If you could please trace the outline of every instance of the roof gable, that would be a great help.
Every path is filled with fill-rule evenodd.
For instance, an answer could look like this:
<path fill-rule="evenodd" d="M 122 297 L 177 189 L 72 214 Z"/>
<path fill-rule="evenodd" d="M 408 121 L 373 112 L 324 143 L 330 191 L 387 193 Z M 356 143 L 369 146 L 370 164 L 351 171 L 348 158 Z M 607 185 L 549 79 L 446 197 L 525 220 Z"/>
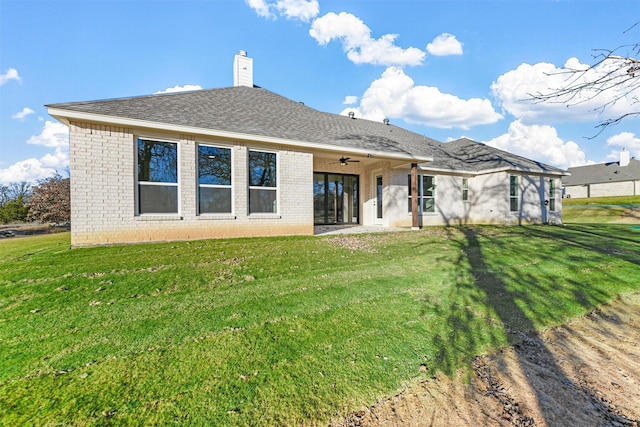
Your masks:
<path fill-rule="evenodd" d="M 520 156 L 466 138 L 462 138 L 451 142 L 441 144 L 434 157 L 434 161 L 424 165 L 428 168 L 438 168 L 463 171 L 474 173 L 485 173 L 500 170 L 519 171 L 544 174 L 562 175 L 567 174 L 564 170 Z"/>

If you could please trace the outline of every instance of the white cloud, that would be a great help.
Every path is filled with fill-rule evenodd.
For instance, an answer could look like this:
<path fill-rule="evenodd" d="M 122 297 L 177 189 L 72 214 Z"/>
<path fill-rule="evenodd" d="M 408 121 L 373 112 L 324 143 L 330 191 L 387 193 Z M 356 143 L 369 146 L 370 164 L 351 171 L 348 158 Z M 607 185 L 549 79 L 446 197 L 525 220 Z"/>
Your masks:
<path fill-rule="evenodd" d="M 202 87 L 198 85 L 194 85 L 186 84 L 188 85 L 180 86 L 176 85 L 176 86 L 157 91 L 152 94 L 160 94 L 169 93 L 180 92 L 189 91 L 200 90 L 203 88 Z"/>
<path fill-rule="evenodd" d="M 64 169 L 69 167 L 68 156 L 64 162 L 64 156 L 56 157 L 56 155 L 48 155 L 40 159 L 31 158 L 18 162 L 5 169 L 0 169 L 0 185 L 7 185 L 11 183 L 17 183 L 25 181 L 31 183 L 35 183 L 40 180 L 50 177 L 58 173 L 62 173 Z M 56 163 L 54 160 L 58 160 Z M 57 166 L 51 166 L 55 164 Z"/>
<path fill-rule="evenodd" d="M 454 128 L 468 129 L 477 125 L 493 123 L 503 118 L 493 108 L 489 100 L 476 98 L 465 100 L 449 94 L 444 94 L 434 87 L 415 85 L 413 79 L 404 73 L 402 69 L 395 67 L 388 67 L 380 78 L 373 82 L 361 98 L 360 105 L 356 108 L 349 108 L 348 111 L 354 111 L 357 117 L 378 121 L 388 118 L 400 118 L 408 122 L 440 128 Z M 341 113 L 346 114 L 347 110 Z"/>
<path fill-rule="evenodd" d="M 245 0 L 246 4 L 254 10 L 259 16 L 267 18 L 272 18 L 276 17 L 270 12 L 270 7 L 268 3 L 264 0 Z"/>
<path fill-rule="evenodd" d="M 39 180 L 47 178 L 53 175 L 57 172 L 61 173 L 69 167 L 69 156 L 68 129 L 64 124 L 47 121 L 40 135 L 32 136 L 26 143 L 40 145 L 54 149 L 54 153 L 48 153 L 39 159 L 31 158 L 20 161 L 4 169 L 0 169 L 0 184 L 6 184 L 25 181 L 34 183 Z"/>
<path fill-rule="evenodd" d="M 321 45 L 325 45 L 334 40 L 341 40 L 344 50 L 351 61 L 357 64 L 363 63 L 381 65 L 417 65 L 421 64 L 426 54 L 421 50 L 413 47 L 402 49 L 394 44 L 397 35 L 393 34 L 384 35 L 378 39 L 372 39 L 371 30 L 358 18 L 350 13 L 342 12 L 338 14 L 331 12 L 313 21 L 309 34 Z"/>
<path fill-rule="evenodd" d="M 308 22 L 319 14 L 319 4 L 317 0 L 281 0 L 276 3 L 277 10 L 288 19 L 298 19 L 304 22 Z"/>
<path fill-rule="evenodd" d="M 577 58 L 569 58 L 563 67 L 558 68 L 552 63 L 539 63 L 532 65 L 524 63 L 512 70 L 498 77 L 491 87 L 494 96 L 505 111 L 520 119 L 533 123 L 556 121 L 600 121 L 604 119 L 602 106 L 617 100 L 606 109 L 607 116 L 616 117 L 629 111 L 639 93 L 624 93 L 625 86 L 615 86 L 605 90 L 597 87 L 583 91 L 571 98 L 567 96 L 559 97 L 550 102 L 534 102 L 531 96 L 554 93 L 560 89 L 593 81 L 609 73 L 617 73 L 618 64 L 613 61 L 607 61 L 594 68 L 589 69 L 589 65 L 580 63 Z M 577 73 L 568 73 L 567 70 L 577 70 Z"/>
<path fill-rule="evenodd" d="M 435 38 L 432 42 L 427 44 L 426 49 L 431 55 L 438 56 L 459 55 L 463 55 L 463 44 L 457 40 L 455 36 L 447 33 L 443 33 Z"/>
<path fill-rule="evenodd" d="M 564 169 L 575 166 L 579 166 L 594 163 L 585 159 L 585 154 L 575 142 L 562 140 L 558 135 L 556 128 L 546 125 L 525 125 L 520 119 L 511 123 L 507 133 L 486 142 L 487 145 Z"/>
<path fill-rule="evenodd" d="M 357 103 L 358 99 L 358 97 L 356 96 L 345 96 L 345 98 L 343 102 L 344 105 L 352 105 Z"/>
<path fill-rule="evenodd" d="M 9 68 L 5 74 L 0 74 L 0 86 L 4 85 L 6 83 L 11 80 L 15 80 L 19 82 L 21 79 L 19 75 L 17 70 L 13 68 Z"/>
<path fill-rule="evenodd" d="M 297 19 L 304 22 L 308 22 L 317 16 L 319 12 L 319 5 L 318 0 L 281 0 L 269 2 L 265 0 L 245 0 L 246 4 L 254 10 L 260 17 L 275 19 L 278 14 L 289 19 Z"/>
<path fill-rule="evenodd" d="M 26 107 L 21 111 L 12 115 L 11 118 L 16 119 L 21 121 L 25 120 L 28 115 L 35 113 L 35 111 L 27 107 Z"/>
<path fill-rule="evenodd" d="M 622 132 L 622 133 L 612 136 L 607 139 L 607 146 L 621 148 L 612 150 L 607 157 L 608 159 L 616 161 L 619 160 L 619 154 L 622 149 L 626 149 L 632 157 L 640 158 L 640 138 L 636 137 L 634 133 L 628 132 Z"/>
<path fill-rule="evenodd" d="M 39 145 L 51 148 L 66 148 L 68 151 L 69 141 L 69 129 L 63 124 L 58 122 L 46 121 L 43 129 L 40 135 L 34 135 L 28 139 L 26 144 Z"/>

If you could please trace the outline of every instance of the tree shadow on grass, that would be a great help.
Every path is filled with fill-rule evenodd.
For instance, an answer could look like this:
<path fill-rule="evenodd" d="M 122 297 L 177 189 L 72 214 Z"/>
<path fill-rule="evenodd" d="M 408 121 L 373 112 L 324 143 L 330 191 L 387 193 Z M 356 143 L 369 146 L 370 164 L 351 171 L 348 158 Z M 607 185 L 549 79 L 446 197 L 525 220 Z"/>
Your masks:
<path fill-rule="evenodd" d="M 478 351 L 478 342 L 490 343 L 494 347 L 501 342 L 513 344 L 520 372 L 527 378 L 528 387 L 534 396 L 544 423 L 548 425 L 611 425 L 611 421 L 626 425 L 633 422 L 604 402 L 585 382 L 576 383 L 569 378 L 537 330 L 564 322 L 565 310 L 558 310 L 556 305 L 571 301 L 573 311 L 589 312 L 612 298 L 613 294 L 561 274 L 557 274 L 554 269 L 569 271 L 573 268 L 596 269 L 604 262 L 602 258 L 620 253 L 625 261 L 638 264 L 639 256 L 628 252 L 624 241 L 607 240 L 605 244 L 591 236 L 583 236 L 588 230 L 570 234 L 550 227 L 523 228 L 522 239 L 545 239 L 545 244 L 531 246 L 537 248 L 536 253 L 515 253 L 509 258 L 509 251 L 523 251 L 526 245 L 515 245 L 493 228 L 462 227 L 451 231 L 451 239 L 460 245 L 460 255 L 456 267 L 459 273 L 449 302 L 428 304 L 428 310 L 443 318 L 450 327 L 434 337 L 433 344 L 437 350 L 436 367 L 451 376 L 461 360 L 471 358 L 470 352 Z M 498 381 L 481 357 L 474 360 L 474 372 L 486 385 L 487 393 L 491 393 L 503 407 L 502 421 L 508 424 L 523 426 L 535 425 L 535 421 Z M 558 408 L 555 401 L 571 403 L 571 407 Z M 539 381 L 543 375 L 552 375 L 554 382 Z M 585 250 L 582 258 L 576 250 L 576 246 Z M 503 375 L 514 375 L 504 367 Z M 522 265 L 524 259 L 529 259 L 529 265 Z M 479 312 L 479 307 L 486 307 L 486 312 Z"/>
<path fill-rule="evenodd" d="M 567 244 L 578 246 L 588 250 L 597 252 L 608 255 L 612 254 L 628 262 L 636 264 L 640 264 L 640 249 L 638 242 L 640 239 L 640 232 L 636 231 L 631 231 L 631 227 L 627 225 L 609 225 L 605 227 L 601 225 L 579 224 L 572 224 L 572 225 L 560 228 L 548 227 L 543 229 L 539 227 L 527 227 L 527 230 L 530 234 L 545 238 L 555 238 L 560 239 Z M 605 228 L 607 232 L 603 231 Z M 635 238 L 629 236 L 636 236 Z"/>

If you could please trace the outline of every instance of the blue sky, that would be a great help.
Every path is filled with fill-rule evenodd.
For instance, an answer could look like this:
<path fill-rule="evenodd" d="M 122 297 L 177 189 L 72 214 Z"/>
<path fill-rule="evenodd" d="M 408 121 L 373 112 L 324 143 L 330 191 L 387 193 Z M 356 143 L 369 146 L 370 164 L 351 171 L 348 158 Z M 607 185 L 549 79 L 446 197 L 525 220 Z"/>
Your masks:
<path fill-rule="evenodd" d="M 203 0 L 193 1 L 93 0 L 0 0 L 0 184 L 41 179 L 68 169 L 68 135 L 65 127 L 47 114 L 45 104 L 134 96 L 175 89 L 227 87 L 233 85 L 232 64 L 238 50 L 245 50 L 254 62 L 254 82 L 259 86 L 322 111 L 343 114 L 353 110 L 357 116 L 377 120 L 388 117 L 392 123 L 444 142 L 464 136 L 562 168 L 615 160 L 623 147 L 640 159 L 640 119 L 629 119 L 596 135 L 599 121 L 634 109 L 632 94 L 602 113 L 590 102 L 579 105 L 535 104 L 524 100 L 527 94 L 560 86 L 563 80 L 555 72 L 567 64 L 577 67 L 593 64 L 598 49 L 613 49 L 640 41 L 640 4 L 637 0 L 479 1 L 379 0 Z M 608 100 L 613 94 L 603 94 L 598 101 Z"/>

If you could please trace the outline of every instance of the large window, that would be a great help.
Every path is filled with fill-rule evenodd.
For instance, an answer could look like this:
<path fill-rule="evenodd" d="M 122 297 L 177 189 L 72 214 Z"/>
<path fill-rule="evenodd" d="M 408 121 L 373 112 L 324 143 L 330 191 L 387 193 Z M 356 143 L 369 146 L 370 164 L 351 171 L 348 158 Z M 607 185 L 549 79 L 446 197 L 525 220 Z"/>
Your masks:
<path fill-rule="evenodd" d="M 555 202 L 556 184 L 554 179 L 550 179 L 549 184 L 549 210 L 551 211 L 555 211 Z"/>
<path fill-rule="evenodd" d="M 427 213 L 431 213 L 435 212 L 435 177 L 426 175 L 424 176 L 418 176 L 418 194 L 416 195 L 418 198 L 418 204 L 420 212 Z M 408 175 L 408 211 L 411 212 L 411 201 L 413 196 L 411 189 L 411 175 Z"/>
<path fill-rule="evenodd" d="M 256 151 L 249 151 L 248 169 L 249 175 L 249 213 L 277 213 L 277 157 L 276 153 Z"/>
<path fill-rule="evenodd" d="M 178 196 L 177 143 L 154 141 L 140 138 L 137 143 L 138 189 L 138 214 L 173 214 L 178 213 Z"/>
<path fill-rule="evenodd" d="M 518 177 L 511 175 L 510 178 L 509 192 L 510 196 L 510 211 L 514 212 L 518 211 L 518 204 L 519 192 Z"/>
<path fill-rule="evenodd" d="M 204 145 L 198 145 L 198 205 L 200 214 L 227 214 L 232 212 L 232 174 L 231 149 Z"/>

